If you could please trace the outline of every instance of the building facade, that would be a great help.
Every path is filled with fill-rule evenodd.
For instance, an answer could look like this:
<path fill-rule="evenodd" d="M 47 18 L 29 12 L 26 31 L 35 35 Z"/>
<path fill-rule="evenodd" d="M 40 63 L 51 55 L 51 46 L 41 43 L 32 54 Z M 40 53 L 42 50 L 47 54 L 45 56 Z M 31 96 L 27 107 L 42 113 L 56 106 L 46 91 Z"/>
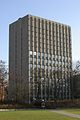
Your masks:
<path fill-rule="evenodd" d="M 38 17 L 30 15 L 27 15 L 26 17 L 20 18 L 15 22 L 9 25 L 9 70 L 10 74 L 9 79 L 9 99 L 18 101 L 27 102 L 29 103 L 37 99 L 51 100 L 58 99 L 62 100 L 65 99 L 70 99 L 71 97 L 71 81 L 72 61 L 71 34 L 71 30 L 70 26 L 66 25 L 56 22 Z"/>

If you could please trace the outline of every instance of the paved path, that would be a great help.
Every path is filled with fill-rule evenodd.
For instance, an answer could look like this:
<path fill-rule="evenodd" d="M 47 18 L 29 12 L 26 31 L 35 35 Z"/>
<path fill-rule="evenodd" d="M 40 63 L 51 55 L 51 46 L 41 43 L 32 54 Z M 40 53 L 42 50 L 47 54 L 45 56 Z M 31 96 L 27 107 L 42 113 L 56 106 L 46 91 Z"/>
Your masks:
<path fill-rule="evenodd" d="M 15 111 L 15 109 L 0 109 L 0 113 L 2 111 Z"/>
<path fill-rule="evenodd" d="M 53 112 L 57 113 L 70 117 L 76 118 L 80 118 L 80 115 L 78 114 L 74 114 L 70 113 L 60 110 L 52 110 L 54 111 L 50 110 Z"/>

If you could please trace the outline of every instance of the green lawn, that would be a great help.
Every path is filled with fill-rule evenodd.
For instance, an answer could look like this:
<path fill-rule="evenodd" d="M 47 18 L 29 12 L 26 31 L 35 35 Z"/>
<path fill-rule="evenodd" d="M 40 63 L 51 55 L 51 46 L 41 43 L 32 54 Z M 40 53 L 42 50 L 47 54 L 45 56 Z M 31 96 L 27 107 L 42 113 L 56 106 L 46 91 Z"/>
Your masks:
<path fill-rule="evenodd" d="M 0 120 L 80 120 L 76 118 L 72 118 L 68 117 L 58 114 L 55 113 L 48 110 L 27 110 L 23 111 L 12 111 L 0 112 Z"/>
<path fill-rule="evenodd" d="M 80 109 L 66 109 L 63 111 L 75 114 L 79 114 L 80 116 Z"/>

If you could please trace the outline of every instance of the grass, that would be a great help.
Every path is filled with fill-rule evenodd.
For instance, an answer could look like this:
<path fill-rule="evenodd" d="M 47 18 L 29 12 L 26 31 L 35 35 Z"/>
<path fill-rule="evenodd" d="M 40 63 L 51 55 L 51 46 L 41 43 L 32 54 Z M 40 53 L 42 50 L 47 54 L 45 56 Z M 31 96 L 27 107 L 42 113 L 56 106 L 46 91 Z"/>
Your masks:
<path fill-rule="evenodd" d="M 0 112 L 0 120 L 80 120 L 76 118 L 72 118 L 68 117 L 55 113 L 52 112 L 48 110 L 27 110 L 23 111 L 12 111 Z"/>
<path fill-rule="evenodd" d="M 80 109 L 62 109 L 66 112 L 67 112 L 75 114 L 79 114 L 80 116 Z"/>

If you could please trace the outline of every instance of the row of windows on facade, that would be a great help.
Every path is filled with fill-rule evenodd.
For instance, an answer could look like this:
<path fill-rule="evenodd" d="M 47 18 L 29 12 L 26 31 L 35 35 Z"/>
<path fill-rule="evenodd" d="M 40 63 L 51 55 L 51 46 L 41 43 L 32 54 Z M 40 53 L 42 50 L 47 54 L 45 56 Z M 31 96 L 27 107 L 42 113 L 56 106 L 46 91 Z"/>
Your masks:
<path fill-rule="evenodd" d="M 66 39 L 71 38 L 70 35 L 71 34 L 64 33 L 66 34 L 58 32 L 54 32 L 44 31 L 45 32 L 41 31 L 35 31 L 31 30 L 31 32 L 29 29 L 28 33 L 29 37 L 31 34 L 31 36 L 35 36 L 35 35 L 40 36 L 44 36 L 48 37 L 46 36 L 53 37 L 66 38 Z"/>
<path fill-rule="evenodd" d="M 39 30 L 39 33 L 45 32 L 43 33 L 47 32 L 48 33 L 54 33 L 59 34 L 57 33 L 68 35 L 70 35 L 70 31 L 69 30 L 65 31 L 67 30 L 63 31 L 62 29 L 51 28 L 53 29 L 42 28 L 34 26 L 28 26 L 28 30 L 31 31 L 33 31 L 38 32 Z"/>
<path fill-rule="evenodd" d="M 66 62 L 67 61 L 68 62 L 72 59 L 69 59 L 71 57 L 67 57 L 68 59 L 64 58 L 66 59 L 58 58 L 56 58 L 43 56 L 31 55 L 30 54 L 30 58 L 31 62 L 33 59 L 34 61 L 38 59 L 38 61 L 44 60 L 49 61 L 47 60 L 56 61 L 60 62 L 58 61 L 62 62 Z"/>
<path fill-rule="evenodd" d="M 64 81 L 60 80 L 62 81 L 58 81 L 56 88 L 61 87 L 67 86 L 65 87 L 68 88 L 69 88 L 68 83 L 64 83 L 66 82 Z M 51 87 L 52 86 L 53 87 L 52 90 L 55 86 L 55 84 L 54 83 L 49 81 L 49 83 L 47 82 L 43 83 L 45 84 L 42 83 L 40 85 L 43 85 L 43 87 L 47 87 L 46 86 Z M 35 87 L 38 87 L 36 82 L 33 82 L 35 83 Z M 46 84 L 44 83 L 48 83 Z M 32 85 L 31 87 L 33 87 Z M 32 83 L 32 84 L 33 84 L 34 83 Z M 40 87 L 41 86 L 39 86 L 39 87 Z M 35 88 L 34 87 L 34 89 L 35 89 Z M 47 88 L 45 88 L 45 89 L 46 89 Z M 44 85 L 45 85 L 45 86 L 44 86 Z"/>
<path fill-rule="evenodd" d="M 60 56 L 48 54 L 40 52 L 34 52 L 36 51 L 32 52 L 34 51 L 29 51 L 29 55 L 33 55 L 31 54 L 36 55 L 40 55 L 38 56 L 42 55 L 40 56 L 50 57 L 57 58 L 68 59 L 68 58 L 64 56 Z M 70 59 L 70 58 L 69 57 L 69 59 Z"/>
<path fill-rule="evenodd" d="M 50 85 L 49 84 L 44 85 L 42 82 L 40 85 L 42 85 L 41 91 L 45 93 L 46 92 L 47 93 L 47 90 L 48 90 L 48 92 L 51 92 L 52 91 L 54 94 L 55 84 L 53 84 L 51 83 Z M 62 92 L 64 93 L 65 89 L 67 93 L 69 92 L 66 90 L 69 89 L 68 85 L 64 83 L 59 83 L 59 84 L 57 84 L 57 86 L 56 86 L 56 94 L 58 92 L 59 89 L 59 95 Z M 38 86 L 36 86 L 37 84 L 35 84 L 35 87 L 32 86 L 30 88 L 34 90 L 37 88 L 38 91 Z M 48 89 L 45 88 L 48 87 Z M 61 91 L 63 89 L 63 91 Z M 50 90 L 49 87 L 50 87 Z M 35 87 L 37 87 L 35 88 Z M 65 88 L 65 87 L 67 87 Z M 43 90 L 45 90 L 43 91 Z M 50 94 L 49 95 L 50 95 Z"/>
<path fill-rule="evenodd" d="M 28 38 L 31 43 L 34 42 L 32 43 L 36 42 L 34 41 L 43 43 L 47 44 L 48 42 L 48 45 L 50 41 L 51 42 L 54 44 L 58 42 L 58 43 L 71 44 L 71 40 L 70 39 L 66 37 L 62 38 L 54 36 L 52 37 L 48 36 L 34 35 L 30 35 L 32 36 L 28 36 Z"/>
<path fill-rule="evenodd" d="M 41 32 L 41 30 L 39 31 L 28 30 L 28 36 L 31 37 L 29 36 L 33 37 L 36 36 L 34 37 L 42 36 L 40 37 L 44 36 L 50 38 L 50 37 L 54 38 L 54 37 L 58 38 L 59 36 L 59 38 L 70 39 L 71 41 L 71 35 L 66 33 L 65 34 L 60 32 L 59 33 L 57 32 L 48 32 L 50 31 Z M 17 34 L 17 33 L 16 32 L 16 34 Z"/>
<path fill-rule="evenodd" d="M 54 47 L 52 48 L 48 46 L 46 47 L 42 46 L 38 45 L 40 46 L 35 45 L 34 46 L 30 46 L 30 50 L 33 51 L 33 50 L 36 51 L 40 52 L 41 51 L 45 53 L 46 51 L 47 54 L 52 53 L 50 54 L 54 54 L 54 53 L 58 55 L 58 54 L 62 55 L 60 54 L 64 54 L 64 57 L 66 55 L 67 56 L 71 54 L 71 52 L 69 48 L 70 47 L 64 48 L 57 47 L 59 48 Z M 65 46 L 64 45 L 64 47 L 65 47 Z"/>
<path fill-rule="evenodd" d="M 43 56 L 40 60 L 40 58 L 36 59 L 37 58 L 31 58 L 29 59 L 29 63 L 38 64 L 52 64 L 65 65 L 70 65 L 71 64 L 71 60 L 68 60 L 68 62 L 65 58 L 63 61 L 60 59 L 44 59 Z"/>
<path fill-rule="evenodd" d="M 61 41 L 58 39 L 53 40 L 49 39 L 44 39 L 46 40 L 41 39 L 37 38 L 39 39 L 35 38 L 34 39 L 30 39 L 28 44 L 34 46 L 35 44 L 39 46 L 43 46 L 41 45 L 46 46 L 50 46 L 50 49 L 52 46 L 52 48 L 56 47 L 57 49 L 57 47 L 62 48 L 63 46 L 68 47 L 70 48 L 71 44 L 71 41 L 64 41 L 66 40 L 62 41 Z"/>
<path fill-rule="evenodd" d="M 69 66 L 61 66 L 63 65 L 60 66 L 56 65 L 52 66 L 52 64 L 50 67 L 50 64 L 46 65 L 42 65 L 36 64 L 32 65 L 34 64 L 29 64 L 30 69 L 33 68 L 40 68 L 45 69 L 43 68 L 47 69 L 51 70 L 49 69 L 56 70 L 64 70 L 62 71 L 68 70 L 66 71 L 70 70 L 71 72 L 71 65 Z"/>
<path fill-rule="evenodd" d="M 60 70 L 55 69 L 57 68 L 51 69 L 50 70 L 48 69 L 37 68 L 33 69 L 33 68 L 29 70 L 29 73 L 31 73 L 37 76 L 37 74 L 41 74 L 40 75 L 44 74 L 44 76 L 47 76 L 47 74 L 52 77 L 54 77 L 52 76 L 56 77 L 56 75 L 63 76 L 69 75 L 70 76 L 71 75 L 71 71 L 65 71 L 67 70 L 63 71 L 62 69 Z M 39 77 L 39 76 L 38 75 L 38 77 Z"/>
<path fill-rule="evenodd" d="M 46 59 L 54 60 L 58 60 L 65 61 L 63 60 L 67 61 L 68 59 L 68 61 L 72 58 L 68 57 L 70 58 L 63 56 L 65 57 L 61 56 L 59 57 L 58 55 L 54 55 L 48 56 L 48 53 L 47 55 L 43 54 L 45 55 L 40 54 L 42 55 L 37 54 L 40 52 L 37 52 L 36 56 L 34 53 L 31 55 L 29 55 L 29 57 L 35 59 L 33 58 L 38 58 L 38 56 L 40 60 L 41 59 L 48 60 Z"/>
<path fill-rule="evenodd" d="M 44 45 L 36 45 L 36 44 L 35 45 L 30 45 L 30 50 L 34 49 L 35 51 L 46 51 L 46 52 L 55 53 L 56 52 L 56 53 L 65 54 L 66 56 L 71 54 L 71 52 L 69 47 L 65 47 L 65 46 L 61 48 L 60 47 L 56 47 L 56 46 L 55 47 L 52 47 L 48 45 L 47 46 L 44 46 Z M 64 48 L 65 47 L 65 48 Z"/>
<path fill-rule="evenodd" d="M 56 47 L 52 49 L 49 48 L 49 46 L 46 48 L 45 49 L 43 45 L 42 47 L 36 46 L 30 46 L 30 50 L 32 51 L 32 50 L 40 52 L 46 52 L 48 54 L 54 54 L 61 55 L 61 57 L 63 53 L 63 56 L 67 57 L 71 55 L 72 53 L 69 48 L 65 49 L 66 48 L 61 49 L 58 47 L 57 49 Z"/>
<path fill-rule="evenodd" d="M 29 41 L 31 42 L 27 44 L 31 47 L 29 48 L 33 48 L 34 47 L 36 49 L 42 49 L 47 50 L 45 49 L 54 50 L 61 50 L 59 51 L 63 50 L 66 51 L 70 51 L 71 49 L 71 44 L 67 43 L 69 44 L 61 43 L 63 42 L 59 43 L 61 42 L 57 43 L 57 42 L 54 43 L 50 42 L 46 42 L 46 43 L 38 41 L 33 41 L 35 42 Z"/>
<path fill-rule="evenodd" d="M 39 75 L 38 73 L 38 76 L 34 75 L 35 74 L 30 74 L 30 78 L 29 76 L 30 80 L 31 83 L 31 81 L 35 82 L 39 80 L 43 80 L 42 81 L 46 80 L 46 83 L 48 79 L 50 83 L 50 80 L 53 84 L 54 80 L 56 80 L 56 82 L 60 82 L 60 81 L 64 83 L 64 80 L 68 80 L 68 83 L 70 79 L 70 75 L 69 74 L 61 76 L 57 75 L 56 78 L 54 74 L 53 78 L 50 74 L 49 76 L 47 72 L 45 76 L 45 74 Z M 39 78 L 39 76 L 40 76 L 40 77 Z"/>
<path fill-rule="evenodd" d="M 28 36 L 33 37 L 31 38 L 35 37 L 36 39 L 36 37 L 41 38 L 45 38 L 43 39 L 47 38 L 48 39 L 53 38 L 66 39 L 67 40 L 72 38 L 70 37 L 69 36 L 65 34 L 55 33 L 43 33 L 45 32 L 39 33 L 41 32 L 28 31 Z"/>
<path fill-rule="evenodd" d="M 69 62 L 68 64 L 67 62 L 65 63 L 61 62 L 63 63 L 59 62 L 53 62 L 55 63 L 51 62 L 47 62 L 41 61 L 42 62 L 37 61 L 39 62 L 36 61 L 32 62 L 34 61 L 30 61 L 29 64 L 33 65 L 46 66 L 54 67 L 55 65 L 55 67 L 58 66 L 58 67 L 62 67 L 67 68 L 65 67 L 70 68 L 71 67 L 71 63 Z"/>
<path fill-rule="evenodd" d="M 33 56 L 33 58 L 37 58 L 39 55 L 39 58 L 43 58 L 44 59 L 45 58 L 55 60 L 62 59 L 62 61 L 65 60 L 70 60 L 72 58 L 70 57 L 62 56 L 54 54 L 52 54 L 46 53 L 48 54 L 40 52 L 36 51 L 38 52 L 33 52 L 28 55 L 32 58 Z"/>
<path fill-rule="evenodd" d="M 64 87 L 66 86 L 66 91 L 69 88 L 68 83 L 65 84 L 65 82 L 62 81 L 58 81 L 56 88 L 59 88 L 59 90 L 64 89 L 65 90 L 65 88 Z M 53 91 L 54 91 L 54 88 L 55 88 L 55 83 L 49 81 L 49 83 L 46 84 L 44 83 L 44 84 L 43 83 L 39 84 L 42 85 L 42 87 L 44 87 L 42 88 L 43 91 L 43 88 L 46 90 L 47 85 L 48 87 L 52 87 Z M 37 84 L 35 84 L 35 87 L 32 86 L 30 87 L 32 89 L 34 90 L 35 89 L 35 87 L 38 87 L 38 86 L 36 86 Z M 31 87 L 32 87 L 32 88 Z M 51 90 L 51 89 L 50 90 Z M 57 92 L 57 91 L 56 92 Z"/>
<path fill-rule="evenodd" d="M 55 27 L 65 29 L 69 29 L 69 26 L 64 25 L 59 23 L 48 20 L 37 18 L 32 18 L 34 17 L 28 19 L 28 24 L 31 25 L 43 27 L 46 28 L 44 27 L 49 28 L 54 28 Z"/>
<path fill-rule="evenodd" d="M 42 79 L 43 80 L 47 80 L 45 81 L 49 80 L 50 82 L 50 79 L 52 83 L 55 79 L 57 83 L 58 82 L 61 80 L 65 80 L 64 79 L 69 81 L 70 79 L 70 75 L 69 74 L 65 75 L 65 74 L 61 76 L 60 75 L 56 75 L 55 77 L 55 75 L 51 75 L 47 73 L 46 72 L 46 76 L 45 74 L 40 74 L 36 75 L 31 73 L 29 77 L 30 79 L 30 81 L 37 81 Z"/>
<path fill-rule="evenodd" d="M 44 29 L 33 27 L 28 27 L 28 31 L 30 35 L 30 33 L 33 34 L 31 33 L 35 34 L 35 33 L 39 34 L 43 35 L 42 34 L 46 35 L 50 35 L 50 36 L 54 35 L 59 36 L 64 36 L 69 37 L 70 35 L 69 30 L 67 33 L 65 30 L 65 32 L 58 30 L 60 31 L 53 29 L 52 31 L 50 30 Z"/>
<path fill-rule="evenodd" d="M 64 79 L 69 78 L 69 80 L 71 76 L 70 71 L 65 71 L 67 72 L 63 71 L 59 72 L 61 73 L 53 71 L 48 71 L 40 72 L 42 71 L 38 72 L 34 72 L 30 71 L 29 76 L 29 78 L 34 79 L 35 79 L 36 82 L 36 78 L 43 79 L 41 78 L 46 79 L 50 78 L 49 79 L 49 80 L 55 78 L 53 79 L 59 80 L 63 78 L 66 78 Z"/>
<path fill-rule="evenodd" d="M 59 47 L 63 45 L 64 46 L 71 46 L 71 41 L 63 39 L 62 40 L 59 38 L 55 39 L 57 38 L 53 39 L 43 39 L 36 37 L 37 38 L 33 37 L 35 38 L 29 38 L 29 44 L 35 45 L 33 44 L 36 43 L 37 44 L 38 43 L 42 45 L 42 44 L 45 45 L 52 45 L 53 47 L 53 45 L 57 47 Z"/>
<path fill-rule="evenodd" d="M 37 93 L 36 89 L 38 89 L 38 88 L 35 88 L 33 89 L 32 93 L 30 93 L 30 95 L 31 97 L 30 97 L 32 99 L 32 102 L 34 98 L 35 98 L 35 101 L 37 98 L 45 99 L 45 100 L 54 100 L 55 99 L 55 92 L 53 90 L 50 90 L 50 91 L 49 90 L 46 90 L 46 95 L 45 95 L 45 91 L 41 92 L 41 93 Z M 69 99 L 69 98 L 72 98 L 70 97 L 71 96 L 69 90 L 68 91 L 67 90 L 64 90 L 59 88 L 59 90 L 56 90 L 56 96 L 57 96 L 56 99 L 58 99 L 58 100 Z M 33 95 L 33 91 L 35 91 Z M 62 90 L 60 91 L 60 90 Z M 43 90 L 44 90 L 44 89 Z M 66 94 L 65 94 L 66 93 Z M 35 97 L 34 97 L 35 96 Z"/>
<path fill-rule="evenodd" d="M 30 50 L 33 51 L 33 50 L 36 51 L 43 51 L 47 53 L 49 50 L 49 52 L 54 54 L 55 52 L 58 53 L 63 54 L 61 53 L 66 54 L 71 54 L 71 50 L 70 52 L 71 48 L 70 46 L 70 48 L 68 47 L 63 46 L 65 47 L 62 46 L 62 47 L 63 48 L 54 46 L 53 47 L 48 45 L 44 46 L 45 45 L 38 45 L 34 44 L 36 45 L 30 45 Z"/>
<path fill-rule="evenodd" d="M 66 47 L 64 49 L 68 48 L 67 49 L 71 48 L 71 44 L 70 44 L 67 42 L 68 43 L 56 41 L 43 41 L 37 40 L 39 41 L 35 40 L 35 41 L 30 40 L 30 42 L 28 43 L 32 48 L 33 46 L 40 47 L 44 47 L 44 49 L 48 47 L 51 49 L 53 48 L 53 49 L 57 48 L 56 49 L 60 48 L 58 49 L 63 49 L 63 45 L 64 46 Z"/>
<path fill-rule="evenodd" d="M 45 24 L 47 25 L 43 24 L 39 25 L 40 24 L 32 24 L 28 23 L 28 28 L 31 29 L 29 28 L 34 29 L 34 28 L 38 29 L 49 30 L 47 31 L 51 30 L 50 31 L 56 30 L 55 31 L 66 33 L 64 32 L 69 33 L 71 32 L 69 27 L 65 27 L 64 25 L 63 28 L 60 24 L 60 26 L 54 25 L 50 25 L 52 26 Z"/>
<path fill-rule="evenodd" d="M 45 52 L 49 54 L 60 55 L 60 56 L 64 56 L 68 58 L 70 58 L 72 55 L 72 53 L 67 52 L 69 53 L 63 53 L 63 51 L 59 52 L 61 51 L 56 51 L 52 52 L 47 50 L 48 51 L 41 50 L 37 49 L 39 50 L 33 49 L 36 51 L 41 52 Z M 50 60 L 48 59 L 52 60 L 50 59 L 60 61 L 59 59 L 56 59 L 47 57 L 43 56 L 45 57 L 31 55 L 30 54 L 31 58 L 35 59 L 34 58 L 39 59 L 43 59 Z M 31 49 L 30 48 L 30 50 L 31 50 Z M 61 60 L 61 61 L 62 61 L 63 60 Z"/>
<path fill-rule="evenodd" d="M 60 81 L 65 80 L 63 79 L 67 80 L 71 79 L 68 77 L 64 78 L 66 77 L 55 77 L 51 78 L 50 76 L 46 77 L 45 77 L 43 81 L 45 81 L 46 81 L 47 85 L 49 84 L 53 84 L 54 80 L 57 82 L 58 80 L 58 84 L 62 84 L 61 83 Z M 35 82 L 35 85 L 37 81 L 42 79 L 38 77 L 33 76 L 35 77 L 31 77 L 30 81 L 33 85 Z M 67 84 L 63 82 L 63 86 L 65 84 Z M 43 77 L 43 76 L 42 75 L 42 77 Z M 42 81 L 41 80 L 41 82 L 42 82 Z M 49 82 L 48 83 L 48 81 L 49 81 Z M 67 85 L 66 86 L 67 88 Z M 44 83 L 45 83 L 45 82 L 44 82 Z"/>
<path fill-rule="evenodd" d="M 44 53 L 38 52 L 29 51 L 29 54 L 30 58 L 36 58 L 38 56 L 40 58 L 44 59 L 44 58 L 48 59 L 52 60 L 50 59 L 54 60 L 58 60 L 65 61 L 63 60 L 68 61 L 66 60 L 70 61 L 71 60 L 70 56 L 69 58 L 64 56 L 53 55 Z"/>
<path fill-rule="evenodd" d="M 69 36 L 69 35 L 61 33 L 56 33 L 52 32 L 54 33 L 50 33 L 44 32 L 46 33 L 42 32 L 41 33 L 39 32 L 29 31 L 28 34 L 28 36 L 35 37 L 33 36 L 37 37 L 41 38 L 39 37 L 43 38 L 41 37 L 46 38 L 56 38 L 54 37 L 61 39 L 59 38 L 67 39 L 67 40 L 72 38 Z"/>
<path fill-rule="evenodd" d="M 64 78 L 70 78 L 70 74 L 69 74 L 69 77 L 68 74 L 66 75 L 65 74 L 62 75 L 63 78 L 63 81 L 62 78 L 60 79 L 60 76 L 59 75 L 58 76 L 55 76 L 55 74 L 53 76 L 50 77 L 50 76 L 49 77 L 47 75 L 49 75 L 47 73 L 46 74 L 44 74 L 44 77 L 41 76 L 41 77 L 37 76 L 38 79 L 42 80 L 42 82 L 44 82 L 44 80 L 46 80 L 46 82 L 49 82 L 49 83 L 54 83 L 55 81 L 54 81 L 54 77 L 57 83 L 64 83 L 67 84 L 67 81 L 66 81 L 67 79 Z M 37 81 L 35 80 L 35 76 L 33 75 L 33 77 L 29 77 L 30 80 L 32 80 L 32 81 Z M 69 80 L 68 82 L 70 82 Z M 66 82 L 66 83 L 65 83 Z"/>
<path fill-rule="evenodd" d="M 66 25 L 65 25 L 52 21 L 41 19 L 34 18 L 36 19 L 32 18 L 30 18 L 28 19 L 28 23 L 29 25 L 33 25 L 37 26 L 37 25 L 41 26 L 54 27 L 58 27 L 56 28 L 62 27 L 64 29 L 69 29 L 70 27 Z"/>
<path fill-rule="evenodd" d="M 40 39 L 36 40 L 35 38 L 34 41 L 31 39 L 30 38 L 30 42 L 28 44 L 32 46 L 36 45 L 41 46 L 43 45 L 45 48 L 45 46 L 49 46 L 51 48 L 55 48 L 53 47 L 59 48 L 57 47 L 62 48 L 63 48 L 63 46 L 70 48 L 71 45 L 72 44 L 67 41 L 66 43 L 66 41 L 62 42 L 58 41 L 54 40 L 56 41 L 45 40 L 45 41 Z"/>
<path fill-rule="evenodd" d="M 47 63 L 55 64 L 59 64 L 62 65 L 60 64 L 64 65 L 65 64 L 66 65 L 71 63 L 71 59 L 63 59 L 57 58 L 53 58 L 49 57 L 51 58 L 47 57 L 41 56 L 43 57 L 38 56 L 38 59 L 36 56 L 34 57 L 33 58 L 31 54 L 29 61 L 31 64 L 31 62 L 34 63 L 35 63 L 35 62 L 39 64 L 42 63 L 42 64 Z"/>
<path fill-rule="evenodd" d="M 70 35 L 66 33 L 65 34 L 63 33 L 52 31 L 54 32 L 46 31 L 36 31 L 30 30 L 32 31 L 28 30 L 28 35 L 31 36 L 43 36 L 48 37 L 46 36 L 50 37 L 54 37 L 65 38 L 67 39 L 70 38 Z"/>
<path fill-rule="evenodd" d="M 58 50 L 53 52 L 49 50 L 45 50 L 45 51 L 40 49 L 36 50 L 36 49 L 33 50 L 40 52 L 45 52 L 49 54 L 60 55 L 60 56 L 71 57 L 72 54 L 69 52 L 66 53 L 66 50 L 65 52 L 63 51 L 58 51 Z M 57 60 L 51 57 L 50 58 L 48 57 L 42 56 L 44 57 L 41 56 L 29 55 L 33 58 L 35 58 L 42 59 L 40 58 L 44 59 L 48 59 Z M 56 59 L 59 60 L 59 59 L 60 58 Z M 62 61 L 62 60 L 61 59 L 61 61 Z"/>
<path fill-rule="evenodd" d="M 62 47 L 57 46 L 59 47 L 53 46 L 53 47 L 49 45 L 43 46 L 45 45 L 42 45 L 38 44 L 40 45 L 34 44 L 35 45 L 30 45 L 30 49 L 32 49 L 40 51 L 41 50 L 42 51 L 46 51 L 53 52 L 54 54 L 55 51 L 61 53 L 59 52 L 63 52 L 63 54 L 67 53 L 65 54 L 70 54 L 71 50 L 70 52 L 71 46 L 70 49 L 67 45 L 67 47 L 63 46 L 65 47 L 62 46 Z"/>

